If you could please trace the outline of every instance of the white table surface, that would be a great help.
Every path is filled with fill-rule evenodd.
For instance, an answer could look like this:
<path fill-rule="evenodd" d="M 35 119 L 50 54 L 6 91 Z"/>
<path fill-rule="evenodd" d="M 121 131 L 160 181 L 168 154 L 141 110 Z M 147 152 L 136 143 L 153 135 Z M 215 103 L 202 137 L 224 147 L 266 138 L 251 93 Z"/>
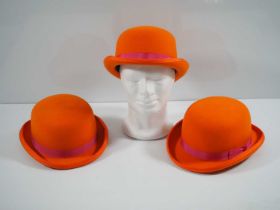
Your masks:
<path fill-rule="evenodd" d="M 41 165 L 30 157 L 23 149 L 18 138 L 18 133 L 22 124 L 29 119 L 33 104 L 0 104 L 0 209 L 6 210 L 13 209 L 26 209 L 30 210 L 51 209 L 65 210 L 77 209 L 81 210 L 88 209 L 102 210 L 107 209 L 120 209 L 159 210 L 201 209 L 280 209 L 280 99 L 256 99 L 254 100 L 243 100 L 250 110 L 253 123 L 263 129 L 266 137 L 264 144 L 251 158 L 239 165 L 225 172 L 212 175 L 205 175 L 192 173 L 177 167 L 170 161 L 165 148 L 165 140 L 149 141 L 138 141 L 132 140 L 123 135 L 121 129 L 121 123 L 126 114 L 126 103 L 98 103 L 92 104 L 95 113 L 104 119 L 109 128 L 109 145 L 101 157 L 89 165 L 75 169 L 62 171 L 50 169 Z M 189 101 L 169 102 L 168 109 L 168 116 L 172 124 L 182 118 L 186 108 L 193 102 Z"/>

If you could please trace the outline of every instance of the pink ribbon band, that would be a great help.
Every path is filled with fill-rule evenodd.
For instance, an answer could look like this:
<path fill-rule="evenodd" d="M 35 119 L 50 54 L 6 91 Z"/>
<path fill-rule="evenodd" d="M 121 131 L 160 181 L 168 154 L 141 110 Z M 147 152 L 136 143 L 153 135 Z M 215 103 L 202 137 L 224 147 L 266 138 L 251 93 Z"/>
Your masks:
<path fill-rule="evenodd" d="M 74 149 L 68 150 L 59 150 L 47 148 L 37 142 L 36 140 L 32 139 L 32 142 L 35 149 L 40 153 L 45 156 L 53 158 L 64 158 L 77 156 L 82 154 L 91 148 L 96 144 L 96 139 L 94 139 L 89 142 L 85 144 L 80 147 Z"/>
<path fill-rule="evenodd" d="M 123 58 L 134 59 L 163 59 L 170 58 L 170 56 L 162 54 L 156 53 L 141 52 L 138 52 L 134 53 L 127 53 L 121 54 L 117 57 Z"/>
<path fill-rule="evenodd" d="M 197 158 L 204 160 L 228 160 L 236 156 L 245 151 L 252 146 L 253 142 L 252 143 L 252 139 L 249 139 L 245 145 L 241 147 L 232 149 L 224 152 L 210 153 L 197 150 L 191 147 L 182 139 L 181 140 L 182 146 L 185 152 Z"/>

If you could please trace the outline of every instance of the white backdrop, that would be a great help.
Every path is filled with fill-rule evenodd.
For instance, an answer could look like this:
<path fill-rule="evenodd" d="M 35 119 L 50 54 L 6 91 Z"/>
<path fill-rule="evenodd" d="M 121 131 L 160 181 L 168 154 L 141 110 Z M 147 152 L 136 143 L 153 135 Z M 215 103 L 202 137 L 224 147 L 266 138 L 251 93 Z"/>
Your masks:
<path fill-rule="evenodd" d="M 50 94 L 66 92 L 80 95 L 91 102 L 114 101 L 125 101 L 125 95 L 119 81 L 111 76 L 103 67 L 103 59 L 106 55 L 113 54 L 116 40 L 121 31 L 128 27 L 139 25 L 154 25 L 164 27 L 171 31 L 176 37 L 179 56 L 187 59 L 191 66 L 189 71 L 185 77 L 177 82 L 173 90 L 171 100 L 184 100 L 203 97 L 209 95 L 226 95 L 241 98 L 273 98 L 280 97 L 280 39 L 280 1 L 246 0 L 187 0 L 183 1 L 175 0 L 162 0 L 158 1 L 146 0 L 137 1 L 127 0 L 118 1 L 114 0 L 101 0 L 81 1 L 67 0 L 63 1 L 15 0 L 0 1 L 0 103 L 31 103 Z"/>

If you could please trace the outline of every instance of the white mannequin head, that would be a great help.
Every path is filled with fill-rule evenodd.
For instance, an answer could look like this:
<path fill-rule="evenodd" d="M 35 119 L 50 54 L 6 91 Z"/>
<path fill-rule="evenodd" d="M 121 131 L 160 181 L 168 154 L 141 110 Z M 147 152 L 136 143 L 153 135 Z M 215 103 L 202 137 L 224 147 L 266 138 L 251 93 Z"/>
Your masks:
<path fill-rule="evenodd" d="M 166 124 L 165 119 L 166 106 L 168 99 L 168 97 L 175 80 L 175 71 L 169 67 L 153 65 L 128 64 L 120 66 L 120 70 L 121 80 L 125 90 L 126 90 L 128 98 L 129 113 L 125 123 L 125 133 L 128 135 L 138 139 L 153 139 L 163 137 L 166 133 L 165 128 Z"/>
<path fill-rule="evenodd" d="M 127 64 L 120 67 L 121 80 L 124 87 L 127 93 L 128 97 L 128 102 L 131 107 L 136 110 L 140 112 L 156 112 L 160 110 L 168 100 L 169 93 L 174 83 L 175 74 L 174 70 L 170 69 L 169 67 L 150 65 L 139 65 Z"/>

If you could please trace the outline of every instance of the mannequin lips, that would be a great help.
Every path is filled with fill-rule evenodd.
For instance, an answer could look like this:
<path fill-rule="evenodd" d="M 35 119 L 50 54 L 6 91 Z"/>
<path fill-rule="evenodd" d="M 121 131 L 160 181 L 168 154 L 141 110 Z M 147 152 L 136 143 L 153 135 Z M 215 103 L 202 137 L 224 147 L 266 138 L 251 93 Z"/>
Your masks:
<path fill-rule="evenodd" d="M 146 100 L 148 99 L 144 100 L 138 100 L 140 99 L 136 100 L 136 103 L 142 106 L 151 106 L 155 105 L 158 101 L 158 99 L 150 99 Z"/>

